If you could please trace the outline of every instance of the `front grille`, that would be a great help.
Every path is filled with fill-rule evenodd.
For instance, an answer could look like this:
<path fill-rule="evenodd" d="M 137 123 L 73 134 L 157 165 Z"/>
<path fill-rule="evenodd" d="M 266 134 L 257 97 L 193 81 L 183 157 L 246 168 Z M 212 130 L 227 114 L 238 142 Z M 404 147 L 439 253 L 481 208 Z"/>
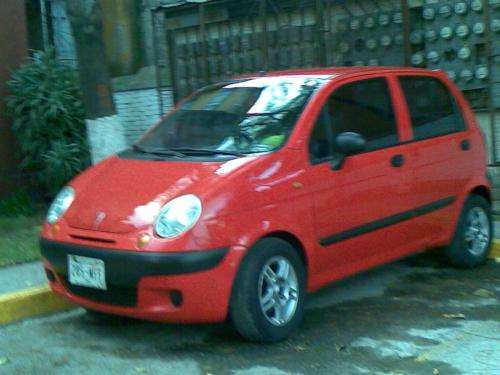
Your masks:
<path fill-rule="evenodd" d="M 120 286 L 111 284 L 107 284 L 107 290 L 102 290 L 73 285 L 69 283 L 66 276 L 62 276 L 65 282 L 65 286 L 72 294 L 95 302 L 120 306 L 135 307 L 137 304 L 137 287 Z"/>

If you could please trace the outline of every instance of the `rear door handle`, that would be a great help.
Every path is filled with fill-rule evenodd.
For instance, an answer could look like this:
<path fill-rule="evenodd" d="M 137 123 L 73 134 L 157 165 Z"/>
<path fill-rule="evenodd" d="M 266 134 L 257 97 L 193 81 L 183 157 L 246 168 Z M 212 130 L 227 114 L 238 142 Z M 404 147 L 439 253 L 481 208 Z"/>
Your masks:
<path fill-rule="evenodd" d="M 462 140 L 460 144 L 460 148 L 464 151 L 466 151 L 470 150 L 471 146 L 470 141 L 467 139 L 463 139 L 465 140 Z"/>
<path fill-rule="evenodd" d="M 405 162 L 404 156 L 401 154 L 396 154 L 398 155 L 394 155 L 391 159 L 391 165 L 394 167 L 400 167 L 404 165 L 404 160 Z"/>

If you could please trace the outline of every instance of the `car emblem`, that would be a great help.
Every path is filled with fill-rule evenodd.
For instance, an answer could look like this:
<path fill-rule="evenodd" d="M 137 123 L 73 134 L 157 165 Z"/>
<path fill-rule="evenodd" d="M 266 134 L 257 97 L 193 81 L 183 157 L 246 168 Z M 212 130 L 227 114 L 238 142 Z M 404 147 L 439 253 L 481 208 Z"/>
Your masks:
<path fill-rule="evenodd" d="M 93 229 L 96 230 L 97 230 L 99 226 L 100 226 L 104 219 L 105 219 L 106 215 L 104 212 L 100 211 L 98 213 L 97 211 L 96 217 L 94 222 L 94 226 Z"/>

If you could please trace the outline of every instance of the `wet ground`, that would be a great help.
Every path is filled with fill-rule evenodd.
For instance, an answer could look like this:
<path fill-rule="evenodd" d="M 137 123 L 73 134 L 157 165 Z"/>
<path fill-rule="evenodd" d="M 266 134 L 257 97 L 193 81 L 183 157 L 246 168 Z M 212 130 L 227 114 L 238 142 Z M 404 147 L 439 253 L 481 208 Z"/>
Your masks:
<path fill-rule="evenodd" d="M 147 374 L 341 374 L 500 374 L 500 264 L 493 261 L 476 270 L 457 270 L 443 265 L 440 258 L 433 254 L 425 254 L 385 266 L 333 285 L 309 297 L 305 322 L 300 331 L 286 342 L 272 345 L 249 344 L 241 340 L 227 324 L 182 326 L 157 324 L 121 319 L 102 322 L 93 319 L 82 310 L 30 320 L 0 328 L 0 374 L 57 374 L 80 373 Z"/>

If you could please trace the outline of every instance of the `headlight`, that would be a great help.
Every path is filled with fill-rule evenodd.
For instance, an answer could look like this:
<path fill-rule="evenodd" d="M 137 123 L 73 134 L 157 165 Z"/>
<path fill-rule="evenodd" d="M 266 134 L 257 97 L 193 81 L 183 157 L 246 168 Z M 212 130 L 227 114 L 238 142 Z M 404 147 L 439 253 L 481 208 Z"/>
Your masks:
<path fill-rule="evenodd" d="M 63 216 L 72 203 L 74 199 L 75 193 L 73 188 L 69 186 L 65 186 L 57 195 L 49 208 L 46 219 L 49 224 L 53 224 Z"/>
<path fill-rule="evenodd" d="M 155 223 L 155 231 L 160 237 L 167 238 L 172 238 L 177 236 L 193 227 L 198 220 L 201 214 L 202 208 L 200 199 L 194 195 L 185 195 L 174 199 L 165 205 L 160 211 Z"/>

